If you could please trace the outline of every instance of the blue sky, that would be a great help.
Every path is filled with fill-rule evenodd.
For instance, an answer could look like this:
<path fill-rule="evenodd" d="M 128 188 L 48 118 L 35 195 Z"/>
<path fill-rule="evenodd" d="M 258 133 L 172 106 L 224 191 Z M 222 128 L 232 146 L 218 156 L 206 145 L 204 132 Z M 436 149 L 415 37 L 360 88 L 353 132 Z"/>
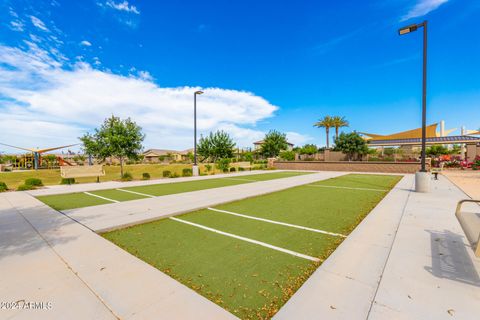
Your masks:
<path fill-rule="evenodd" d="M 342 115 L 350 121 L 350 130 L 389 133 L 420 126 L 422 32 L 399 37 L 396 30 L 404 25 L 429 19 L 428 123 L 446 120 L 448 128 L 465 126 L 469 129 L 480 128 L 480 48 L 479 33 L 480 3 L 476 1 L 446 0 L 332 1 L 142 1 L 99 0 L 71 1 L 52 0 L 46 1 L 0 0 L 0 105 L 3 142 L 29 147 L 77 142 L 77 137 L 90 130 L 112 113 L 124 117 L 130 116 L 143 127 L 147 135 L 145 147 L 183 149 L 191 146 L 192 92 L 202 87 L 206 93 L 198 99 L 200 132 L 223 129 L 231 133 L 241 148 L 249 146 L 271 128 L 287 132 L 291 141 L 298 144 L 311 143 L 325 145 L 325 133 L 311 125 L 323 115 Z"/>

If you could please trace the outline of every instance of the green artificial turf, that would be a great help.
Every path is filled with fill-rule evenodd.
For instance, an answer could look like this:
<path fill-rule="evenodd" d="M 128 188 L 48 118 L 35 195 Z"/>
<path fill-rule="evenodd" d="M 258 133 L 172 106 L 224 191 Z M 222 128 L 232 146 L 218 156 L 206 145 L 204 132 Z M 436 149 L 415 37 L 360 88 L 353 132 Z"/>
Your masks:
<path fill-rule="evenodd" d="M 296 176 L 310 174 L 310 172 L 295 172 L 284 171 L 277 172 L 257 174 L 245 176 L 233 176 L 224 178 L 200 180 L 172 183 L 157 184 L 142 186 L 123 188 L 124 189 L 155 196 L 159 196 L 187 192 L 215 188 L 269 180 Z M 110 201 L 94 197 L 87 194 L 83 193 L 74 193 L 59 195 L 38 196 L 38 199 L 56 210 L 66 210 L 71 209 L 111 203 Z M 138 195 L 120 191 L 115 189 L 110 189 L 106 190 L 92 191 L 90 193 L 95 194 L 110 199 L 118 201 L 126 201 L 146 198 L 146 196 Z"/>
<path fill-rule="evenodd" d="M 71 193 L 69 194 L 64 194 L 48 196 L 38 196 L 37 199 L 38 199 L 46 204 L 56 210 L 65 210 L 84 207 L 107 204 L 112 202 L 102 199 L 98 198 L 82 193 Z"/>
<path fill-rule="evenodd" d="M 242 319 L 263 319 L 272 317 L 320 264 L 315 262 L 182 223 L 169 218 L 106 233 L 102 235 L 119 246 L 205 296 Z M 282 191 L 230 203 L 215 208 L 328 231 L 348 234 L 388 192 L 301 186 Z M 322 260 L 328 257 L 344 238 L 336 237 L 245 218 L 205 209 L 175 217 L 180 219 L 316 257 Z M 398 176 L 348 175 L 319 182 L 325 185 L 390 189 L 400 180 Z"/>

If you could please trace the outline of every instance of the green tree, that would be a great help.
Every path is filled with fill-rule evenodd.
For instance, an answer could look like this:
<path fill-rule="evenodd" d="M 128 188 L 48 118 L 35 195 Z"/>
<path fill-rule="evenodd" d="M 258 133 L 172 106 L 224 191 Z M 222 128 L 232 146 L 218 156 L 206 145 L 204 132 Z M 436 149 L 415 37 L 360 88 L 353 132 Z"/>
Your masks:
<path fill-rule="evenodd" d="M 300 154 L 313 155 L 317 153 L 318 151 L 318 147 L 316 145 L 312 144 L 306 144 L 301 148 L 299 152 Z"/>
<path fill-rule="evenodd" d="M 346 117 L 334 116 L 332 118 L 333 127 L 335 128 L 335 139 L 338 139 L 339 133 L 339 128 L 343 127 L 347 127 L 349 126 L 349 122 L 344 118 Z"/>
<path fill-rule="evenodd" d="M 54 166 L 57 161 L 57 157 L 53 154 L 48 154 L 42 157 L 45 162 L 47 163 L 47 167 L 50 168 Z"/>
<path fill-rule="evenodd" d="M 315 127 L 321 128 L 325 128 L 326 134 L 326 148 L 329 149 L 329 136 L 330 128 L 334 127 L 335 125 L 335 121 L 334 123 L 333 118 L 327 115 L 322 119 L 321 119 L 314 124 Z"/>
<path fill-rule="evenodd" d="M 284 151 L 280 152 L 280 158 L 287 161 L 291 161 L 295 160 L 295 152 L 293 151 Z"/>
<path fill-rule="evenodd" d="M 84 147 L 85 153 L 93 156 L 104 161 L 108 157 L 114 157 L 118 159 L 121 167 L 120 173 L 123 177 L 123 166 L 126 159 L 137 160 L 142 149 L 142 143 L 145 137 L 140 126 L 139 126 L 129 118 L 122 120 L 118 117 L 113 116 L 105 119 L 100 128 L 95 129 L 94 134 L 86 133 L 81 139 Z"/>
<path fill-rule="evenodd" d="M 360 156 L 368 153 L 368 147 L 366 142 L 360 135 L 355 132 L 349 133 L 344 133 L 342 132 L 339 137 L 335 139 L 335 150 L 341 151 L 347 154 L 349 160 L 353 160 L 355 156 Z"/>
<path fill-rule="evenodd" d="M 227 158 L 232 158 L 235 144 L 230 136 L 226 132 L 222 131 L 217 131 L 215 132 L 210 132 L 207 137 L 201 137 L 198 144 L 197 149 L 198 154 L 203 158 L 202 161 L 209 159 L 215 163 L 218 159 Z"/>
<path fill-rule="evenodd" d="M 245 152 L 243 155 L 244 160 L 250 162 L 251 164 L 254 160 L 253 153 L 251 152 Z"/>
<path fill-rule="evenodd" d="M 286 135 L 275 130 L 271 130 L 266 134 L 261 147 L 260 152 L 263 156 L 268 157 L 277 157 L 280 153 L 280 152 L 288 149 L 288 145 Z"/>
<path fill-rule="evenodd" d="M 449 154 L 450 152 L 447 148 L 441 145 L 432 145 L 426 149 L 426 152 L 427 156 L 436 156 Z"/>

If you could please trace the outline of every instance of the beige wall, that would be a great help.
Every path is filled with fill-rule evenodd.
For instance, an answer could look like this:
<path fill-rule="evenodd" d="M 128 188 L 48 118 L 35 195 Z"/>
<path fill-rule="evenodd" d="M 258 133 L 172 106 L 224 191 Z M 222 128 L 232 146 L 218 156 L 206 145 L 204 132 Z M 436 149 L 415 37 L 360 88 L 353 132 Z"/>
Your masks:
<path fill-rule="evenodd" d="M 469 161 L 473 161 L 478 154 L 479 154 L 480 148 L 478 147 L 474 144 L 467 144 L 466 147 L 466 160 Z"/>
<path fill-rule="evenodd" d="M 271 163 L 276 169 L 291 170 L 302 170 L 325 171 L 339 171 L 362 172 L 371 172 L 394 173 L 416 173 L 420 168 L 420 163 L 412 162 L 413 163 L 402 162 L 368 162 L 354 161 L 350 162 L 346 161 L 331 162 L 317 161 L 275 161 Z"/>

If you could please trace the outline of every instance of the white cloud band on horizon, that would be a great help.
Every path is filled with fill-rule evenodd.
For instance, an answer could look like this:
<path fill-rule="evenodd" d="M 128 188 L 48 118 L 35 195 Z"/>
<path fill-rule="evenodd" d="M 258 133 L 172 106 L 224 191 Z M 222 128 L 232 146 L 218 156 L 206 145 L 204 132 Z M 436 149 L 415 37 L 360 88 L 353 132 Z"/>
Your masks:
<path fill-rule="evenodd" d="M 105 118 L 113 114 L 123 118 L 130 117 L 142 127 L 147 136 L 144 144 L 146 148 L 186 149 L 192 146 L 193 126 L 193 91 L 201 89 L 206 93 L 197 99 L 199 134 L 206 134 L 212 130 L 222 129 L 230 133 L 240 147 L 251 146 L 251 142 L 263 138 L 264 132 L 254 128 L 258 122 L 273 116 L 278 107 L 273 105 L 263 98 L 249 92 L 218 88 L 204 88 L 182 87 L 168 88 L 160 87 L 152 81 L 147 72 L 143 73 L 138 76 L 124 76 L 95 69 L 89 64 L 82 62 L 68 68 L 48 53 L 31 43 L 29 49 L 25 50 L 0 45 L 0 109 L 2 113 L 0 127 L 5 128 L 3 139 L 20 146 L 53 146 L 78 142 L 78 137 L 100 125 Z M 288 133 L 296 141 L 303 141 L 309 138 L 297 133 Z"/>
<path fill-rule="evenodd" d="M 405 21 L 414 18 L 420 17 L 425 15 L 441 6 L 443 4 L 448 2 L 450 0 L 419 0 L 409 11 L 408 13 L 401 18 L 401 21 Z"/>

